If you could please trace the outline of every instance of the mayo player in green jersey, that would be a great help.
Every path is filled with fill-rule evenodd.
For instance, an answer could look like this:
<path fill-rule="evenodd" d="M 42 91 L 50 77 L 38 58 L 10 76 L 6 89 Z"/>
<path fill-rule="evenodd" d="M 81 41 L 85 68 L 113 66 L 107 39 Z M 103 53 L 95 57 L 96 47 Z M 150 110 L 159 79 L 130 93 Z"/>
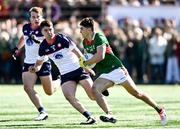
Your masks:
<path fill-rule="evenodd" d="M 129 93 L 135 97 L 143 101 L 156 110 L 160 116 L 161 124 L 164 125 L 167 123 L 167 118 L 166 113 L 164 108 L 159 106 L 152 98 L 145 93 L 139 90 L 120 60 L 114 55 L 112 51 L 108 41 L 105 36 L 101 33 L 99 33 L 95 32 L 94 27 L 94 20 L 91 18 L 85 18 L 81 20 L 80 25 L 80 33 L 81 33 L 83 38 L 84 38 L 82 42 L 86 53 L 90 53 L 94 55 L 91 59 L 84 61 L 82 58 L 81 62 L 81 66 L 85 67 L 88 65 L 96 64 L 95 69 L 97 73 L 100 76 L 94 81 L 93 88 L 93 92 L 95 96 L 97 104 L 99 105 L 106 114 L 107 115 L 101 116 L 100 115 L 100 119 L 104 122 L 108 122 L 115 123 L 117 120 L 114 118 L 106 100 L 101 93 L 105 90 L 115 85 L 115 84 L 122 85 L 127 91 Z"/>

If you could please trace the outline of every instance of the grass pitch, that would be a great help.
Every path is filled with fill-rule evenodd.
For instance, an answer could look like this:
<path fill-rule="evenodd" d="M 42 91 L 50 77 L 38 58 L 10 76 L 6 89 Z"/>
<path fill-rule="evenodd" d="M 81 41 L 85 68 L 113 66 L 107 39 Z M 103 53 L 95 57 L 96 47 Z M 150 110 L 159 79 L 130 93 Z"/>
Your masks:
<path fill-rule="evenodd" d="M 144 86 L 137 86 L 141 89 L 146 92 L 155 99 L 158 103 L 166 108 L 168 117 L 168 124 L 165 126 L 161 126 L 159 120 L 159 116 L 152 108 L 148 106 L 143 102 L 134 98 L 126 92 L 123 88 L 119 86 L 109 89 L 110 95 L 107 99 L 114 114 L 118 120 L 116 124 L 104 123 L 99 120 L 99 115 L 104 114 L 102 111 L 97 105 L 97 104 L 89 99 L 82 88 L 78 87 L 76 95 L 79 100 L 84 104 L 89 111 L 91 111 L 96 118 L 98 122 L 96 125 L 78 125 L 82 121 L 87 120 L 69 104 L 65 99 L 62 93 L 60 88 L 54 95 L 50 96 L 45 95 L 41 86 L 35 86 L 50 117 L 45 121 L 36 122 L 32 119 L 37 116 L 37 112 L 35 108 L 30 101 L 28 97 L 23 90 L 23 86 L 21 85 L 18 86 L 14 85 L 0 85 L 0 129 L 72 129 L 94 129 L 104 129 L 108 128 L 113 129 L 168 129 L 180 129 L 180 85 L 172 86 L 174 85 L 160 85 L 152 86 L 148 85 Z"/>

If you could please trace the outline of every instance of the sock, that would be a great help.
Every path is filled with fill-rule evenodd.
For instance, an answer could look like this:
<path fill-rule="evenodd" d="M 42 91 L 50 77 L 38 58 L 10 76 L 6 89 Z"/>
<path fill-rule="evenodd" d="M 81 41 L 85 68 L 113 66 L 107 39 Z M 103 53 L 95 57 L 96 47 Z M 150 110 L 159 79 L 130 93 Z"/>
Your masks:
<path fill-rule="evenodd" d="M 39 107 L 38 110 L 40 113 L 42 112 L 46 112 L 45 111 L 43 107 Z"/>
<path fill-rule="evenodd" d="M 158 113 L 160 113 L 162 109 L 158 106 L 156 106 L 155 109 Z"/>
<path fill-rule="evenodd" d="M 106 114 L 108 115 L 112 115 L 113 114 L 112 111 L 107 111 Z"/>
<path fill-rule="evenodd" d="M 92 115 L 87 111 L 86 111 L 82 113 L 84 114 L 83 115 L 87 118 L 88 118 Z"/>

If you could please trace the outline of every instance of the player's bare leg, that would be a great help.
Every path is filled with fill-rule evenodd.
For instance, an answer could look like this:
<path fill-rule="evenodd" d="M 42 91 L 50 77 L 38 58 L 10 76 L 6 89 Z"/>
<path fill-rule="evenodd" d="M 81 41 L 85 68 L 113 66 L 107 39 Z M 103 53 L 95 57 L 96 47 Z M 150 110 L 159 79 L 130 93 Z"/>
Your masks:
<path fill-rule="evenodd" d="M 80 123 L 83 124 L 93 124 L 97 122 L 91 117 L 91 115 L 87 110 L 80 102 L 75 96 L 76 91 L 77 87 L 77 86 L 76 82 L 72 81 L 68 81 L 68 82 L 63 83 L 61 87 L 62 87 L 62 90 L 65 97 L 73 107 L 87 118 L 87 122 Z"/>
<path fill-rule="evenodd" d="M 37 108 L 41 106 L 42 106 L 40 99 L 40 98 L 37 93 L 34 89 L 34 86 L 37 79 L 37 77 L 35 73 L 25 72 L 23 72 L 22 76 L 24 87 L 25 92 L 26 92 L 33 103 Z"/>
<path fill-rule="evenodd" d="M 52 78 L 51 75 L 46 75 L 48 76 L 44 76 L 40 77 L 41 83 L 43 86 L 43 88 L 45 92 L 47 95 L 51 95 L 57 90 L 60 85 L 60 79 L 54 80 L 52 82 Z"/>
<path fill-rule="evenodd" d="M 32 102 L 38 110 L 40 114 L 39 115 L 36 119 L 35 117 L 35 120 L 43 120 L 47 119 L 48 116 L 47 113 L 45 113 L 41 100 L 39 96 L 35 90 L 34 91 L 34 86 L 37 79 L 37 75 L 34 73 L 27 72 L 23 72 L 22 77 L 23 82 L 24 86 L 24 89 L 27 94 Z"/>
<path fill-rule="evenodd" d="M 102 91 L 103 91 L 109 88 L 110 86 L 111 88 L 114 84 L 113 82 L 106 79 L 100 78 L 99 78 L 95 80 L 93 86 L 93 92 L 95 96 L 96 101 L 97 103 L 106 114 L 106 116 L 100 116 L 100 119 L 104 122 L 108 122 L 115 123 L 116 121 L 116 120 L 112 115 L 112 113 L 110 107 L 109 107 L 107 102 L 103 95 L 102 96 Z"/>
<path fill-rule="evenodd" d="M 86 92 L 86 93 L 91 100 L 95 100 L 94 95 L 92 91 L 92 88 L 93 82 L 91 78 L 87 78 L 87 79 L 82 80 L 79 82 L 82 86 Z"/>
<path fill-rule="evenodd" d="M 143 92 L 139 90 L 133 80 L 132 80 L 130 76 L 128 76 L 126 81 L 121 84 L 128 92 L 129 93 L 139 99 L 143 101 L 152 107 L 159 113 L 161 121 L 161 124 L 164 125 L 167 123 L 167 118 L 166 118 L 167 116 L 165 111 L 164 108 L 158 106 L 158 105 L 150 96 Z"/>

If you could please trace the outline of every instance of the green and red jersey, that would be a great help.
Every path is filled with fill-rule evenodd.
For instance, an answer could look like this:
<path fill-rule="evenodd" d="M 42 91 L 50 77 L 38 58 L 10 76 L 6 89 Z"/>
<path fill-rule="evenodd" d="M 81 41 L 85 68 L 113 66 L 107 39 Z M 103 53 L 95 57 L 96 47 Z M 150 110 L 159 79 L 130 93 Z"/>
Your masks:
<path fill-rule="evenodd" d="M 101 33 L 95 33 L 93 38 L 92 41 L 88 41 L 85 39 L 84 38 L 83 43 L 84 49 L 85 49 L 87 53 L 95 54 L 97 50 L 97 47 L 102 45 L 106 45 L 106 49 L 105 58 L 101 61 L 97 63 L 95 67 L 97 73 L 98 71 L 98 74 L 107 73 L 111 72 L 111 71 L 120 67 L 123 67 L 123 65 L 121 61 L 115 56 L 112 50 L 106 37 Z"/>

